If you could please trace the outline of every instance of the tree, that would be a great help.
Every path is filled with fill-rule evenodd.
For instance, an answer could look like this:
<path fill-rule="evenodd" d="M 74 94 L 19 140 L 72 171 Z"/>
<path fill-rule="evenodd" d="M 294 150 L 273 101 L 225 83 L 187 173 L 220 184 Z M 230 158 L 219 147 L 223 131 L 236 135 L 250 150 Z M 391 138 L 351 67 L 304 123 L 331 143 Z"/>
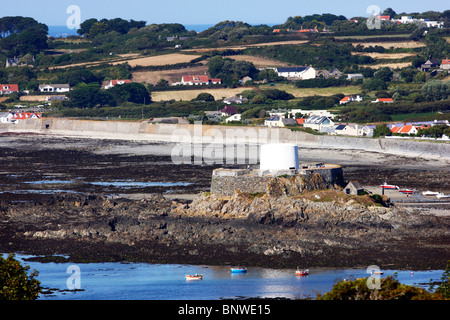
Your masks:
<path fill-rule="evenodd" d="M 81 83 L 66 95 L 70 100 L 64 103 L 70 107 L 83 108 L 92 108 L 98 106 L 116 106 L 117 104 L 112 94 L 106 90 L 100 90 L 100 85 L 95 83 L 85 84 L 86 83 Z"/>
<path fill-rule="evenodd" d="M 435 101 L 447 99 L 450 95 L 450 81 L 445 81 L 433 80 L 424 84 L 421 89 L 421 92 L 424 98 L 428 101 Z"/>
<path fill-rule="evenodd" d="M 116 103 L 120 105 L 124 102 L 130 102 L 142 104 L 151 104 L 151 98 L 149 93 L 146 87 L 142 84 L 132 82 L 134 83 L 126 83 L 121 85 L 117 85 L 114 87 L 108 90 L 112 95 L 115 99 Z"/>
<path fill-rule="evenodd" d="M 381 125 L 377 125 L 373 131 L 373 137 L 376 138 L 382 136 L 391 136 L 392 134 L 391 130 L 388 128 L 386 124 L 379 124 Z"/>
<path fill-rule="evenodd" d="M 340 281 L 334 285 L 331 291 L 326 293 L 323 295 L 318 295 L 317 300 L 442 300 L 442 295 L 431 293 L 424 289 L 418 287 L 402 284 L 396 279 L 391 276 L 380 279 L 380 289 L 370 289 L 367 283 L 368 279 L 364 278 L 350 281 Z"/>
<path fill-rule="evenodd" d="M 33 300 L 37 299 L 42 289 L 39 281 L 34 278 L 39 275 L 36 270 L 28 276 L 27 273 L 29 266 L 22 266 L 21 263 L 14 258 L 14 254 L 11 254 L 5 259 L 0 255 L 0 300 Z"/>
<path fill-rule="evenodd" d="M 382 81 L 387 82 L 391 81 L 393 74 L 392 70 L 388 67 L 382 67 L 384 68 L 380 68 L 377 72 L 374 73 L 374 78 L 384 80 Z"/>
<path fill-rule="evenodd" d="M 214 96 L 209 93 L 201 93 L 194 99 L 192 100 L 194 101 L 215 101 Z"/>
<path fill-rule="evenodd" d="M 381 79 L 365 79 L 362 85 L 362 89 L 365 89 L 370 91 L 385 90 L 387 89 L 387 86 L 385 82 Z"/>

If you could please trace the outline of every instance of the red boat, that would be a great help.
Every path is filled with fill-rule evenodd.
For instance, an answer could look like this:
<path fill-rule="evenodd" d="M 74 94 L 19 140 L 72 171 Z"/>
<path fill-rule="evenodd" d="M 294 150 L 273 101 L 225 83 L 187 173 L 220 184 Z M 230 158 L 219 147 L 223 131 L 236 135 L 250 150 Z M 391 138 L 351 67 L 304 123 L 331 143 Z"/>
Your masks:
<path fill-rule="evenodd" d="M 386 182 L 382 185 L 379 186 L 383 189 L 399 189 L 399 187 L 395 185 L 390 185 L 386 184 Z"/>
<path fill-rule="evenodd" d="M 414 190 L 408 189 L 403 189 L 399 190 L 399 192 L 407 194 L 413 194 L 414 192 Z"/>
<path fill-rule="evenodd" d="M 307 276 L 309 273 L 309 269 L 302 270 L 298 270 L 298 268 L 295 273 L 296 273 L 297 276 Z"/>

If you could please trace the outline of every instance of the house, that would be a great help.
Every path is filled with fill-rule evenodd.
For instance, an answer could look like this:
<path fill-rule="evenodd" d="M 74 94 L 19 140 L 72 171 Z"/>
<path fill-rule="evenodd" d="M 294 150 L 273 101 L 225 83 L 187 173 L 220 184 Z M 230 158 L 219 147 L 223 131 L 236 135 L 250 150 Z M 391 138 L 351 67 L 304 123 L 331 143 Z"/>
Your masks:
<path fill-rule="evenodd" d="M 392 103 L 394 102 L 392 98 L 378 98 L 374 101 L 370 101 L 373 103 L 383 102 L 384 103 Z"/>
<path fill-rule="evenodd" d="M 308 110 L 296 109 L 292 109 L 289 113 L 295 117 L 296 114 L 299 114 L 310 117 L 311 116 L 325 116 L 331 119 L 332 119 L 336 116 L 327 110 L 321 109 L 323 110 Z"/>
<path fill-rule="evenodd" d="M 231 116 L 237 113 L 236 107 L 232 106 L 228 106 L 224 107 L 224 108 L 220 110 L 222 116 Z"/>
<path fill-rule="evenodd" d="M 284 127 L 284 125 L 282 121 L 283 118 L 277 115 L 275 115 L 270 117 L 264 121 L 264 126 L 271 127 Z"/>
<path fill-rule="evenodd" d="M 64 101 L 69 99 L 66 96 L 62 95 L 53 95 L 51 96 L 47 96 L 45 100 L 47 101 L 45 102 L 60 101 Z"/>
<path fill-rule="evenodd" d="M 14 121 L 12 119 L 14 115 L 14 113 L 10 112 L 0 112 L 0 123 L 13 123 Z"/>
<path fill-rule="evenodd" d="M 282 118 L 281 121 L 284 127 L 285 126 L 297 126 L 298 124 L 296 120 L 297 119 L 291 118 Z"/>
<path fill-rule="evenodd" d="M 303 125 L 304 127 L 308 127 L 318 131 L 323 131 L 324 128 L 329 127 L 333 127 L 334 129 L 334 124 L 331 120 L 331 119 L 325 116 L 311 116 L 304 121 Z"/>
<path fill-rule="evenodd" d="M 15 58 L 6 58 L 6 63 L 5 67 L 8 68 L 6 67 L 11 67 L 18 66 L 20 61 L 18 58 L 14 57 Z"/>
<path fill-rule="evenodd" d="M 304 122 L 306 119 L 307 118 L 297 118 L 296 121 L 298 125 L 303 126 Z"/>
<path fill-rule="evenodd" d="M 318 70 L 317 73 L 317 77 L 322 77 L 326 79 L 331 78 L 335 78 L 337 79 L 341 77 L 343 73 L 338 70 L 337 68 L 334 68 L 330 70 Z"/>
<path fill-rule="evenodd" d="M 450 61 L 447 57 L 446 59 L 443 59 L 440 66 L 440 69 L 445 70 L 450 70 Z"/>
<path fill-rule="evenodd" d="M 248 99 L 244 97 L 243 98 L 241 94 L 239 97 L 235 96 L 236 97 L 231 97 L 224 100 L 222 101 L 227 104 L 231 104 L 235 103 L 236 104 L 240 104 L 244 103 L 248 101 Z"/>
<path fill-rule="evenodd" d="M 372 137 L 373 135 L 373 130 L 375 129 L 376 125 L 366 125 L 361 128 L 360 129 L 358 134 L 359 136 L 363 136 Z"/>
<path fill-rule="evenodd" d="M 60 93 L 64 92 L 68 92 L 70 91 L 70 87 L 69 84 L 51 84 L 47 85 L 45 84 L 41 84 L 43 85 L 39 85 L 39 91 L 42 92 L 56 92 Z"/>
<path fill-rule="evenodd" d="M 420 70 L 423 71 L 430 71 L 432 68 L 439 67 L 439 62 L 437 60 L 433 59 L 430 59 L 425 62 L 425 63 L 421 65 Z"/>
<path fill-rule="evenodd" d="M 343 98 L 340 100 L 340 104 L 345 104 L 349 102 L 355 101 L 359 102 L 363 100 L 362 99 L 358 94 L 355 98 L 355 96 L 347 96 Z"/>
<path fill-rule="evenodd" d="M 241 121 L 241 114 L 235 114 L 233 115 L 232 115 L 224 120 L 226 121 L 224 122 L 228 123 L 234 121 Z"/>
<path fill-rule="evenodd" d="M 288 67 L 276 68 L 277 75 L 280 76 L 287 78 L 293 78 L 305 80 L 308 79 L 312 79 L 316 78 L 316 71 L 313 67 L 309 66 L 310 67 L 306 66 L 302 67 Z"/>
<path fill-rule="evenodd" d="M 10 94 L 15 92 L 19 92 L 18 84 L 0 84 L 0 94 Z"/>
<path fill-rule="evenodd" d="M 335 130 L 334 133 L 337 134 L 342 135 L 346 126 L 347 125 L 339 124 L 335 126 Z"/>
<path fill-rule="evenodd" d="M 115 86 L 116 85 L 121 85 L 127 83 L 131 83 L 131 80 L 127 79 L 123 79 L 125 80 L 110 80 L 108 84 L 104 86 L 104 89 L 109 89 Z"/>
<path fill-rule="evenodd" d="M 19 113 L 15 113 L 12 118 L 12 120 L 20 120 L 33 119 L 37 119 L 42 118 L 42 114 L 41 113 L 27 112 L 21 112 Z"/>
<path fill-rule="evenodd" d="M 182 76 L 181 82 L 176 84 L 187 85 L 204 85 L 217 84 L 221 84 L 221 79 L 219 78 L 209 78 L 209 76 L 205 75 L 195 75 L 193 76 Z"/>
<path fill-rule="evenodd" d="M 347 74 L 347 80 L 351 80 L 362 79 L 365 77 L 361 74 L 359 73 L 356 73 L 352 74 Z"/>
<path fill-rule="evenodd" d="M 416 126 L 410 125 L 405 125 L 402 127 L 393 127 L 391 130 L 392 133 L 405 134 L 413 135 L 417 134 L 418 130 Z"/>
<path fill-rule="evenodd" d="M 248 76 L 246 76 L 239 80 L 239 83 L 244 84 L 247 82 L 254 80 L 250 77 Z"/>
<path fill-rule="evenodd" d="M 385 21 L 389 21 L 390 20 L 390 16 L 386 15 L 388 16 L 381 16 L 381 14 L 378 18 L 380 19 L 378 20 Z"/>
<path fill-rule="evenodd" d="M 358 181 L 354 180 L 355 181 L 351 181 L 345 186 L 344 191 L 346 194 L 353 195 L 357 195 L 361 194 L 364 190 Z"/>

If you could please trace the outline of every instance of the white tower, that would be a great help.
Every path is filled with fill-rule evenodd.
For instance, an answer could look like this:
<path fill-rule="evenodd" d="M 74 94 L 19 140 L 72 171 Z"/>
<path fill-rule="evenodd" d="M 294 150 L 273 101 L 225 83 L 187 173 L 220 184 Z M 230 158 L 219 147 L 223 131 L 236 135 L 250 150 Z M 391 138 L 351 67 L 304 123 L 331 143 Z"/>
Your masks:
<path fill-rule="evenodd" d="M 261 146 L 260 161 L 260 171 L 268 171 L 272 172 L 280 170 L 286 170 L 295 169 L 297 172 L 299 168 L 298 146 L 293 144 L 267 144 Z"/>

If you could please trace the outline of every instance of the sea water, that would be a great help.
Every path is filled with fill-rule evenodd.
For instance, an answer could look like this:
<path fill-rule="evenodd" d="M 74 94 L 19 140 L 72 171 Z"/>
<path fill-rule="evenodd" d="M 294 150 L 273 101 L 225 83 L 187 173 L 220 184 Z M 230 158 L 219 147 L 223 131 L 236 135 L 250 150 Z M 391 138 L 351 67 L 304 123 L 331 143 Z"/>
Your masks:
<path fill-rule="evenodd" d="M 265 298 L 285 298 L 292 299 L 309 298 L 314 299 L 318 293 L 324 293 L 331 290 L 333 285 L 340 280 L 347 279 L 366 278 L 370 276 L 366 269 L 349 268 L 345 269 L 335 269 L 323 268 L 311 269 L 308 276 L 295 276 L 295 269 L 277 269 L 249 267 L 247 273 L 239 274 L 232 274 L 229 266 L 218 266 L 167 264 L 129 263 L 112 262 L 98 263 L 45 263 L 22 260 L 28 256 L 16 255 L 15 258 L 30 267 L 29 273 L 36 269 L 39 273 L 37 278 L 41 283 L 42 288 L 50 288 L 51 294 L 40 294 L 39 300 L 207 300 L 234 299 L 254 297 Z M 383 270 L 382 278 L 394 275 L 403 284 L 420 286 L 426 288 L 431 280 L 435 281 L 441 278 L 443 270 L 421 271 L 401 270 Z M 203 274 L 203 280 L 186 280 L 184 275 L 197 273 Z M 79 270 L 79 275 L 73 272 L 74 267 Z M 75 283 L 78 287 L 74 288 Z"/>

